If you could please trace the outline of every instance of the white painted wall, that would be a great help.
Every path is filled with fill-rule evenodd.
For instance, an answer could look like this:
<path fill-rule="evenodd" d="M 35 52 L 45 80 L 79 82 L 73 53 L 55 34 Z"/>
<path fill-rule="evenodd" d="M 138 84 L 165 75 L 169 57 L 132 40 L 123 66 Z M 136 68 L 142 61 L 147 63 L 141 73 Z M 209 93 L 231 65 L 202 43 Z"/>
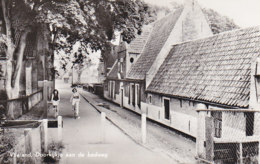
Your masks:
<path fill-rule="evenodd" d="M 133 106 L 131 101 L 130 104 L 128 104 L 129 98 L 125 96 L 124 97 L 124 101 L 123 105 L 124 107 L 133 111 L 134 111 L 138 112 L 138 110 L 136 110 L 134 106 Z"/>
<path fill-rule="evenodd" d="M 197 135 L 197 117 L 191 116 L 190 115 L 177 112 L 172 112 L 171 110 L 171 127 L 172 127 L 180 131 L 190 135 L 194 137 L 198 136 Z"/>
<path fill-rule="evenodd" d="M 171 107 L 170 114 L 170 120 L 168 120 L 164 119 L 164 108 L 150 104 L 148 104 L 143 102 L 141 103 L 142 111 L 147 113 L 147 117 L 151 119 L 159 122 L 166 125 L 171 127 L 177 130 L 192 136 L 195 137 L 197 136 L 197 121 L 198 117 L 172 110 L 172 108 Z"/>

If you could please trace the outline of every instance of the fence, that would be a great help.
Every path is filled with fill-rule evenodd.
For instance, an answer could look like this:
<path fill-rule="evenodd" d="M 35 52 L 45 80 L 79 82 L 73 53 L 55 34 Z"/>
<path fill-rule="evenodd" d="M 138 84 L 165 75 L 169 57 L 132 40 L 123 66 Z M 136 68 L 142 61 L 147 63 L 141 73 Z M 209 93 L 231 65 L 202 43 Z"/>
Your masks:
<path fill-rule="evenodd" d="M 246 142 L 244 143 L 215 143 L 214 146 L 215 147 L 214 154 L 214 160 L 216 164 L 229 163 L 233 163 L 252 164 L 257 164 L 258 162 L 258 142 Z"/>
<path fill-rule="evenodd" d="M 8 104 L 14 103 L 13 104 L 15 107 L 14 114 L 14 118 L 16 118 L 26 113 L 31 109 L 38 103 L 42 100 L 43 96 L 43 90 L 39 90 L 39 91 L 33 93 L 29 95 L 20 97 L 15 99 L 3 100 L 0 101 L 0 105 L 3 105 L 7 110 Z"/>
<path fill-rule="evenodd" d="M 0 155 L 0 163 L 25 163 L 40 164 L 44 157 L 50 155 L 51 155 L 49 151 L 48 145 L 51 143 L 48 143 L 48 128 L 58 128 L 58 141 L 61 142 L 62 136 L 62 118 L 63 117 L 59 116 L 58 121 L 53 120 L 51 121 L 46 120 L 48 119 L 42 120 L 37 120 L 33 121 L 25 120 L 10 121 L 6 121 L 3 127 L 5 129 L 9 129 L 7 130 L 13 129 L 15 130 L 20 129 L 20 136 L 17 140 L 17 142 L 13 145 L 12 149 Z"/>

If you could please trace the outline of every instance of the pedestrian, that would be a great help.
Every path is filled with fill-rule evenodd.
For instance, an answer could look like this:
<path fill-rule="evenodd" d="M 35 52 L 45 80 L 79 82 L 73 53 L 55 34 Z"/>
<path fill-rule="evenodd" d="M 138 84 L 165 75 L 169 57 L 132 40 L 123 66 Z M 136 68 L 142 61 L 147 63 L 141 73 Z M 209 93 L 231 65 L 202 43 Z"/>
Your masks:
<path fill-rule="evenodd" d="M 53 93 L 52 94 L 52 100 L 51 98 L 53 107 L 55 113 L 55 117 L 56 119 L 59 114 L 59 110 L 58 105 L 59 105 L 60 97 L 59 93 L 57 89 L 54 89 Z"/>
<path fill-rule="evenodd" d="M 0 105 L 0 120 L 5 120 L 6 119 L 5 112 L 5 107 L 2 105 Z"/>
<path fill-rule="evenodd" d="M 79 115 L 79 107 L 80 97 L 79 93 L 78 93 L 76 88 L 73 88 L 72 91 L 73 93 L 70 99 L 70 102 L 72 102 L 72 109 L 74 112 L 74 117 L 75 119 L 79 119 L 80 118 Z"/>

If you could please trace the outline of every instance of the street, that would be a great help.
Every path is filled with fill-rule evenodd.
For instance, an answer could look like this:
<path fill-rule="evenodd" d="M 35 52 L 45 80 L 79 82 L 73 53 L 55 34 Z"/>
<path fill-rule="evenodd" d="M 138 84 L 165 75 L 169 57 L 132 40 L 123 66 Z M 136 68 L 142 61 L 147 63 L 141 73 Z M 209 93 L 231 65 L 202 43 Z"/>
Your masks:
<path fill-rule="evenodd" d="M 195 163 L 195 141 L 189 137 L 185 137 L 177 132 L 173 130 L 164 127 L 149 120 L 147 120 L 147 142 L 143 146 L 159 154 L 166 156 L 171 157 L 174 162 L 179 163 Z M 122 108 L 118 105 L 107 100 L 99 96 L 84 90 L 80 90 L 80 94 L 92 104 L 98 110 L 106 113 L 107 117 L 123 131 L 135 141 L 141 144 L 142 143 L 141 138 L 141 117 L 135 113 L 127 109 Z M 103 107 L 99 104 L 105 104 L 109 107 Z"/>
<path fill-rule="evenodd" d="M 67 85 L 61 84 L 57 84 L 57 87 L 60 93 L 61 100 L 60 105 L 60 114 L 63 118 L 64 123 L 63 134 L 63 142 L 65 146 L 63 153 L 64 157 L 61 159 L 61 163 L 67 163 L 65 164 L 75 163 L 80 164 L 91 163 L 130 163 L 138 163 L 142 164 L 147 163 L 155 163 L 153 164 L 162 163 L 172 163 L 171 159 L 160 155 L 145 148 L 139 145 L 133 141 L 116 127 L 106 120 L 105 125 L 105 142 L 102 142 L 101 121 L 101 115 L 88 103 L 82 98 L 80 104 L 80 119 L 74 119 L 73 114 L 69 100 L 71 95 L 71 88 Z"/>

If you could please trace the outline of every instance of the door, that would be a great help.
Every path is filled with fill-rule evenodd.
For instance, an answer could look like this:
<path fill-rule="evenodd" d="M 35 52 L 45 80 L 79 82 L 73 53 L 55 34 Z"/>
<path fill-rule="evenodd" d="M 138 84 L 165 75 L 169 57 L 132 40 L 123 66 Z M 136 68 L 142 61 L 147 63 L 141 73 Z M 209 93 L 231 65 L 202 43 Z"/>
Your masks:
<path fill-rule="evenodd" d="M 123 107 L 124 103 L 123 105 L 124 93 L 122 88 L 121 91 L 121 107 Z"/>
<path fill-rule="evenodd" d="M 132 105 L 135 106 L 135 85 L 132 85 Z"/>
<path fill-rule="evenodd" d="M 164 99 L 164 111 L 165 119 L 169 120 L 170 116 L 170 104 L 168 99 Z"/>
<path fill-rule="evenodd" d="M 140 108 L 140 90 L 139 85 L 136 85 L 136 99 L 138 107 Z"/>
<path fill-rule="evenodd" d="M 252 112 L 247 112 L 245 113 L 246 119 L 246 136 L 253 136 L 254 128 L 254 113 Z"/>

